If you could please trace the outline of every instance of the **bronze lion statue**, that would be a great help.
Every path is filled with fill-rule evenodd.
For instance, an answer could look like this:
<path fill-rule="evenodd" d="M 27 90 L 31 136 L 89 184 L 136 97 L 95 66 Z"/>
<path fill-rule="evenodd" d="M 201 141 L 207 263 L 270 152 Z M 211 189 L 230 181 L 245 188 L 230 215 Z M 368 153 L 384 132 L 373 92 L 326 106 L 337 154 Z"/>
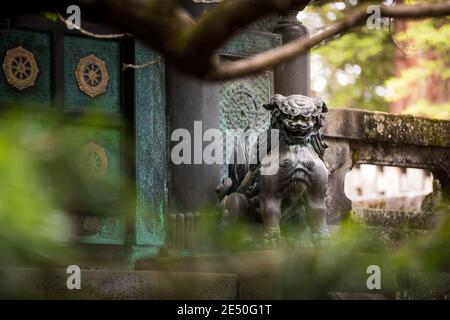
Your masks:
<path fill-rule="evenodd" d="M 263 136 L 259 136 L 255 144 L 249 147 L 244 136 L 239 143 L 235 143 L 233 154 L 234 160 L 228 167 L 229 174 L 216 189 L 217 194 L 223 209 L 222 223 L 226 225 L 240 221 L 244 221 L 262 223 L 264 240 L 270 243 L 278 242 L 284 230 L 294 230 L 294 236 L 309 228 L 313 242 L 330 238 L 326 222 L 326 210 L 325 201 L 329 172 L 323 160 L 326 145 L 323 140 L 321 129 L 323 125 L 323 113 L 327 112 L 327 107 L 321 99 L 299 95 L 283 96 L 277 93 L 264 108 L 270 111 L 270 127 Z M 276 170 L 269 173 L 269 167 L 274 163 L 278 164 Z M 278 138 L 273 142 L 273 129 L 277 129 Z M 262 147 L 268 152 L 260 156 Z"/>

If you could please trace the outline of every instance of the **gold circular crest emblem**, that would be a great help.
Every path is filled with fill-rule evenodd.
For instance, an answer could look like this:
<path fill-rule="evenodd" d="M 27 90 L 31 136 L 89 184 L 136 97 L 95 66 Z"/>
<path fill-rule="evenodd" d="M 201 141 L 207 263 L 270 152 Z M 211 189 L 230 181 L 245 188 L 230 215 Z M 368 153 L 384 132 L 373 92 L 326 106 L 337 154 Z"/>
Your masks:
<path fill-rule="evenodd" d="M 108 84 L 109 79 L 109 75 L 104 61 L 94 55 L 90 55 L 80 59 L 76 69 L 75 74 L 80 90 L 91 97 L 97 96 L 105 92 Z"/>
<path fill-rule="evenodd" d="M 18 89 L 21 90 L 25 89 L 29 87 L 34 86 L 39 70 L 33 53 L 24 48 L 20 46 L 15 48 L 8 50 L 5 56 L 3 64 L 3 70 L 5 74 L 7 81 L 12 85 Z"/>
<path fill-rule="evenodd" d="M 106 176 L 108 172 L 108 168 L 109 164 L 106 152 L 104 148 L 94 142 L 90 142 L 84 146 L 81 155 L 82 172 L 86 175 L 87 179 L 92 183 L 98 181 Z"/>

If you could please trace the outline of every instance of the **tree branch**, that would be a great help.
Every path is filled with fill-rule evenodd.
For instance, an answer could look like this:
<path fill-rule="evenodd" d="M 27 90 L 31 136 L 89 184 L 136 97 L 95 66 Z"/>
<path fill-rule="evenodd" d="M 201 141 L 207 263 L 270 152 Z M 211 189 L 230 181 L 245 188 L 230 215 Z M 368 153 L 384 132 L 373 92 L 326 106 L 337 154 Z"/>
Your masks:
<path fill-rule="evenodd" d="M 211 56 L 229 39 L 238 31 L 249 24 L 267 15 L 282 12 L 295 7 L 298 11 L 302 10 L 311 0 L 230 0 L 222 2 L 208 11 L 199 18 L 195 25 L 191 28 L 185 31 L 186 37 L 186 45 L 191 53 L 196 56 Z"/>
<path fill-rule="evenodd" d="M 226 80 L 249 75 L 269 69 L 283 62 L 288 61 L 325 41 L 334 39 L 337 36 L 363 23 L 369 17 L 371 13 L 367 13 L 367 5 L 357 9 L 341 21 L 327 28 L 316 36 L 309 38 L 301 38 L 283 46 L 257 55 L 250 58 L 239 60 L 235 62 L 220 64 L 216 65 L 206 77 L 209 80 Z M 450 15 L 450 0 L 443 3 L 410 5 L 396 5 L 391 7 L 381 6 L 381 16 L 393 18 L 419 18 L 443 16 Z"/>
<path fill-rule="evenodd" d="M 132 34 L 161 53 L 167 61 L 183 72 L 207 80 L 224 80 L 248 75 L 272 68 L 276 65 L 288 60 L 363 23 L 367 19 L 366 6 L 357 9 L 341 21 L 333 25 L 314 37 L 299 39 L 283 46 L 249 58 L 221 65 L 216 52 L 229 38 L 244 27 L 262 17 L 296 7 L 303 8 L 311 0 L 225 0 L 215 5 L 195 21 L 181 5 L 178 0 L 50 0 L 46 1 L 26 0 L 16 0 L 9 5 L 5 14 L 10 16 L 25 13 L 48 11 L 65 12 L 68 5 L 77 4 L 82 8 L 82 19 L 87 18 L 112 25 Z M 419 5 L 395 5 L 391 7 L 381 7 L 382 16 L 394 18 L 420 18 L 450 15 L 450 0 L 442 3 L 431 3 Z M 330 2 L 331 0 L 313 1 L 313 3 Z M 360 0 L 361 4 L 369 0 Z"/>
<path fill-rule="evenodd" d="M 274 13 L 280 12 L 296 5 L 301 9 L 311 1 L 309 0 L 225 0 L 213 6 L 195 22 L 177 0 L 51 0 L 53 1 L 18 0 L 8 10 L 13 14 L 26 13 L 40 11 L 50 11 L 65 12 L 65 8 L 70 4 L 76 4 L 82 6 L 82 17 L 88 17 L 100 22 L 106 22 L 134 35 L 160 52 L 165 58 L 181 71 L 202 78 L 217 64 L 216 51 L 232 36 L 241 28 L 262 17 Z"/>

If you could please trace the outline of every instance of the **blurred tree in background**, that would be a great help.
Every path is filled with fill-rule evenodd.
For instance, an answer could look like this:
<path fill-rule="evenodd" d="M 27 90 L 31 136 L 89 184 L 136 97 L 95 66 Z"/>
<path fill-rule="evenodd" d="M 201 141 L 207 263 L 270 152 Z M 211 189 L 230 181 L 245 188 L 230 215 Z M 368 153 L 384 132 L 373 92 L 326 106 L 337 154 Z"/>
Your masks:
<path fill-rule="evenodd" d="M 450 95 L 449 91 L 450 81 L 450 24 L 448 19 L 428 19 L 423 21 L 411 22 L 397 22 L 399 31 L 396 35 L 396 40 L 404 53 L 398 54 L 398 65 L 395 76 L 386 81 L 386 85 L 390 88 L 393 94 L 387 98 L 392 103 L 394 110 L 401 110 L 405 113 L 435 118 L 450 119 Z"/>
<path fill-rule="evenodd" d="M 449 73 L 450 68 L 449 49 L 450 24 L 447 18 L 435 18 L 417 21 L 393 21 L 381 19 L 381 29 L 369 29 L 366 25 L 312 50 L 311 59 L 313 94 L 325 96 L 333 108 L 355 108 L 418 115 L 434 118 L 450 119 Z M 320 7 L 309 8 L 298 17 L 310 30 L 312 35 L 319 33 L 325 26 L 347 15 L 358 4 L 357 0 L 349 0 L 324 5 Z M 385 5 L 392 5 L 395 1 L 385 1 Z M 408 4 L 420 3 L 416 1 L 408 1 Z"/>
<path fill-rule="evenodd" d="M 311 57 L 312 79 L 312 92 L 317 95 L 324 95 L 332 107 L 339 108 L 357 108 L 384 111 L 388 111 L 389 104 L 384 97 L 385 92 L 384 81 L 393 75 L 394 57 L 394 47 L 388 27 L 383 26 L 382 29 L 369 29 L 365 26 L 354 30 L 354 32 L 343 35 L 339 38 L 312 50 Z M 349 3 L 329 3 L 319 8 L 309 8 L 298 17 L 303 23 L 309 27 L 312 35 L 316 34 L 327 25 L 341 19 L 355 8 Z M 357 0 L 352 3 L 357 4 Z"/>

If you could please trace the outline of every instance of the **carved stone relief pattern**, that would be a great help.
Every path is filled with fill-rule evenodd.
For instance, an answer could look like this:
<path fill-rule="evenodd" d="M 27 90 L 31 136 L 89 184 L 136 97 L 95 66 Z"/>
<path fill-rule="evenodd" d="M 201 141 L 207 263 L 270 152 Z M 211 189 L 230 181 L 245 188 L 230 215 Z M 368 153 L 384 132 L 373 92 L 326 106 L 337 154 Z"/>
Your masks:
<path fill-rule="evenodd" d="M 221 87 L 220 92 L 221 96 L 220 101 L 220 127 L 223 133 L 228 129 L 243 130 L 248 126 L 257 131 L 261 131 L 267 129 L 269 125 L 270 116 L 268 111 L 263 108 L 262 105 L 268 103 L 272 94 L 272 72 L 266 72 L 262 74 L 241 79 L 234 81 L 225 82 Z M 233 139 L 227 139 L 225 148 L 224 155 L 226 150 L 231 150 L 233 146 Z M 223 165 L 221 169 L 221 177 L 226 176 L 228 171 L 227 165 Z M 250 137 L 251 140 L 257 137 Z"/>

